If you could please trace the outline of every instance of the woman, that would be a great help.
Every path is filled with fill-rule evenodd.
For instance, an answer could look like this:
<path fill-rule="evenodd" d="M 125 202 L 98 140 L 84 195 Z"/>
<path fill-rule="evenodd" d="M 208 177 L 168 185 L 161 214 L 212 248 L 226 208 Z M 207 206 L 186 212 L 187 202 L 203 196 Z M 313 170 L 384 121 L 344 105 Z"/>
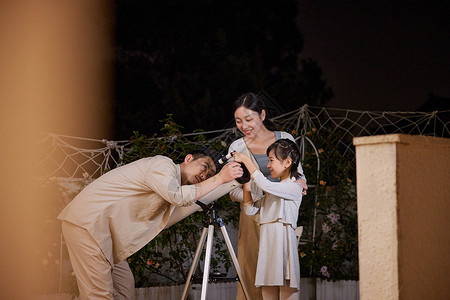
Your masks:
<path fill-rule="evenodd" d="M 300 154 L 296 143 L 289 139 L 278 139 L 266 151 L 269 161 L 268 168 L 270 169 L 272 178 L 279 178 L 279 182 L 273 182 L 267 179 L 252 161 L 250 157 L 238 152 L 233 153 L 234 160 L 244 163 L 251 175 L 252 180 L 266 193 L 262 199 L 252 199 L 250 182 L 245 183 L 243 187 L 244 191 L 242 209 L 247 215 L 259 215 L 260 235 L 259 251 L 255 285 L 261 288 L 263 300 L 298 300 L 300 285 L 300 269 L 298 253 L 298 243 L 295 231 L 297 227 L 299 210 L 302 198 L 302 187 L 294 181 L 302 176 L 298 173 L 298 165 L 300 161 Z"/>
<path fill-rule="evenodd" d="M 270 175 L 270 171 L 267 167 L 268 163 L 268 158 L 266 154 L 267 149 L 274 141 L 284 138 L 294 141 L 294 138 L 289 133 L 277 130 L 276 126 L 268 119 L 264 104 L 258 96 L 252 93 L 246 93 L 237 98 L 233 105 L 234 114 L 236 126 L 245 136 L 233 142 L 229 148 L 229 153 L 234 151 L 241 152 L 249 156 L 253 162 L 270 181 L 276 181 Z M 255 283 L 256 269 L 258 256 L 259 234 L 259 227 L 254 216 L 249 216 L 241 211 L 239 223 L 238 244 L 238 259 L 244 279 L 250 294 L 253 300 L 262 299 L 261 289 L 256 288 Z M 240 186 L 229 193 L 232 200 L 242 202 L 243 200 L 243 191 Z M 254 199 L 262 198 L 263 192 L 253 181 L 251 184 L 251 192 Z M 301 179 L 297 181 L 303 186 L 304 194 L 307 189 L 306 180 L 300 163 L 298 166 L 298 173 L 301 174 Z M 242 289 L 238 286 L 237 299 L 245 299 Z"/>

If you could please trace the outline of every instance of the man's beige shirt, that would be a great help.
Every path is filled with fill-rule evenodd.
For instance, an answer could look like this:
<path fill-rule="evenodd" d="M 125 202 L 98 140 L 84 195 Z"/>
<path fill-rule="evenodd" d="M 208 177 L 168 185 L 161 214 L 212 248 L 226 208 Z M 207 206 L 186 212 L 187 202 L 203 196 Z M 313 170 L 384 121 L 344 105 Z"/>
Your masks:
<path fill-rule="evenodd" d="M 181 185 L 180 165 L 175 164 L 171 159 L 163 156 L 153 156 L 155 157 L 144 158 L 112 170 L 98 178 L 80 192 L 65 208 L 58 217 L 59 220 L 70 222 L 87 230 L 97 243 L 110 263 L 117 263 L 125 259 L 140 249 L 150 241 L 164 228 L 176 206 L 187 206 L 195 203 L 196 191 L 195 185 Z"/>

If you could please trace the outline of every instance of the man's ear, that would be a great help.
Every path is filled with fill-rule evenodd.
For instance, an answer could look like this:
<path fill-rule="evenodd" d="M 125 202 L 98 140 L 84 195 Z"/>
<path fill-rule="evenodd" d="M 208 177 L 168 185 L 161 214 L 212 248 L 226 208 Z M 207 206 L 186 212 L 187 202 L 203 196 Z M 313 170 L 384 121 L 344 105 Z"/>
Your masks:
<path fill-rule="evenodd" d="M 194 158 L 192 154 L 188 154 L 188 156 L 187 154 L 184 160 L 185 163 L 189 163 L 194 160 L 192 159 Z"/>

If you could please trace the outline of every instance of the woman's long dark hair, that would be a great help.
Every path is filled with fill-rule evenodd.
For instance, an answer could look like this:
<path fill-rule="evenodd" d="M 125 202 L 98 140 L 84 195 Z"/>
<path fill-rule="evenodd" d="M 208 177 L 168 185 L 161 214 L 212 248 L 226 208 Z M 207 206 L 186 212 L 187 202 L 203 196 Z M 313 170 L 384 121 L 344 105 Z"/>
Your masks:
<path fill-rule="evenodd" d="M 275 157 L 279 160 L 284 160 L 289 157 L 291 158 L 292 162 L 290 169 L 290 178 L 294 177 L 299 180 L 302 176 L 298 171 L 298 166 L 300 162 L 300 153 L 296 143 L 289 139 L 279 139 L 273 143 L 269 146 L 266 152 L 268 157 L 271 150 L 275 151 L 274 152 Z"/>
<path fill-rule="evenodd" d="M 245 93 L 237 98 L 234 102 L 232 108 L 234 113 L 239 107 L 244 107 L 251 110 L 257 112 L 260 116 L 262 112 L 262 110 L 265 110 L 266 114 L 266 116 L 263 122 L 264 126 L 270 131 L 274 131 L 278 130 L 278 128 L 274 123 L 270 121 L 268 116 L 268 112 L 263 101 L 256 94 L 252 93 Z"/>

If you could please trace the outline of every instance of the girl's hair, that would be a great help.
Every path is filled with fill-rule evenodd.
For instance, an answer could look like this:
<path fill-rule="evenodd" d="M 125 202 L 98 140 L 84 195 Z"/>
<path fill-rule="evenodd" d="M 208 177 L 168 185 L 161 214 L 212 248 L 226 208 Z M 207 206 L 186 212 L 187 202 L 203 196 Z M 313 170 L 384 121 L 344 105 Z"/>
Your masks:
<path fill-rule="evenodd" d="M 263 101 L 255 94 L 253 93 L 245 93 L 237 98 L 234 102 L 232 108 L 234 113 L 239 107 L 244 107 L 251 110 L 257 112 L 260 116 L 263 110 L 267 111 L 266 112 L 266 116 L 263 122 L 264 126 L 270 131 L 274 131 L 278 130 L 277 126 L 272 122 L 269 120 L 268 116 L 268 112 Z"/>
<path fill-rule="evenodd" d="M 268 157 L 271 150 L 275 151 L 274 152 L 275 157 L 279 160 L 284 160 L 290 157 L 292 161 L 292 164 L 290 168 L 290 177 L 294 177 L 299 180 L 302 176 L 298 171 L 298 166 L 300 162 L 300 153 L 296 143 L 289 139 L 283 138 L 285 139 L 280 139 L 271 144 L 268 148 L 266 152 Z"/>

